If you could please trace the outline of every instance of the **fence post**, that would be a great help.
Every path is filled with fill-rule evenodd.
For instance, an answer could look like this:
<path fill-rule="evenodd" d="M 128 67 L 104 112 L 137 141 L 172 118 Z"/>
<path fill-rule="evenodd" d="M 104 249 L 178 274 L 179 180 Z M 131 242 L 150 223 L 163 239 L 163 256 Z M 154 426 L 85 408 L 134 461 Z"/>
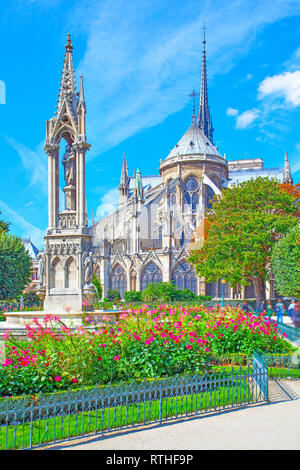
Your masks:
<path fill-rule="evenodd" d="M 32 449 L 33 433 L 33 404 L 31 401 L 30 421 L 30 449 Z"/>
<path fill-rule="evenodd" d="M 162 422 L 162 381 L 160 381 L 160 388 L 159 405 L 159 421 L 161 425 Z"/>
<path fill-rule="evenodd" d="M 253 379 L 255 382 L 259 390 L 259 394 L 263 393 L 265 400 L 269 403 L 268 379 L 268 365 L 264 359 L 261 355 L 254 351 L 253 354 Z M 257 402 L 258 401 L 257 399 L 257 395 L 255 398 Z"/>

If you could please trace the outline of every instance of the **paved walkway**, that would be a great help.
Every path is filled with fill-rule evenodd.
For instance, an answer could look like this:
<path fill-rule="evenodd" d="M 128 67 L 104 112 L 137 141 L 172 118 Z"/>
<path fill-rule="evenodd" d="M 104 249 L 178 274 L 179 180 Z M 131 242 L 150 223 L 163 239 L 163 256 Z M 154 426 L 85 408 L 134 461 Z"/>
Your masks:
<path fill-rule="evenodd" d="M 210 416 L 183 420 L 172 424 L 168 423 L 164 425 L 140 430 L 136 430 L 103 438 L 94 437 L 79 441 L 69 442 L 64 445 L 54 445 L 53 449 L 92 450 L 187 450 L 220 449 L 268 449 L 273 450 L 280 449 L 300 449 L 300 381 L 279 380 L 270 382 L 270 395 L 271 405 L 252 406 L 241 410 L 229 411 Z"/>

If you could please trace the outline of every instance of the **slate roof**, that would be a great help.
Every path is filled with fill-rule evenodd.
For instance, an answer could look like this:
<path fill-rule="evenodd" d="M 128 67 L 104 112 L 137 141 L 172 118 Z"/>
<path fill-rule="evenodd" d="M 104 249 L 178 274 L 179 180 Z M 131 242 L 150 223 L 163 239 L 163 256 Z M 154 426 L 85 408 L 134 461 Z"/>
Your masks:
<path fill-rule="evenodd" d="M 188 129 L 183 136 L 175 146 L 170 152 L 166 159 L 178 156 L 191 155 L 209 155 L 218 157 L 223 158 L 220 154 L 217 149 L 212 143 L 205 135 L 203 131 L 196 125 L 192 124 Z"/>

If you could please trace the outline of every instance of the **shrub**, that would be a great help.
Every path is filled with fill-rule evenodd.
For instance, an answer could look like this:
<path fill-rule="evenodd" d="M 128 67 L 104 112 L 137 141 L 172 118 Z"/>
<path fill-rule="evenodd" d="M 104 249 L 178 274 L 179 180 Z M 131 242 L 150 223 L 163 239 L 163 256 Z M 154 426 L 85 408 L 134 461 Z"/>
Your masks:
<path fill-rule="evenodd" d="M 177 289 L 175 293 L 175 297 L 174 300 L 179 301 L 192 300 L 196 300 L 197 298 L 196 294 L 190 290 L 189 289 L 185 289 L 181 290 Z"/>
<path fill-rule="evenodd" d="M 124 300 L 128 302 L 131 302 L 142 301 L 142 292 L 132 290 L 134 291 L 129 291 L 125 292 L 124 296 Z"/>
<path fill-rule="evenodd" d="M 110 301 L 115 301 L 120 300 L 121 296 L 118 290 L 116 289 L 109 289 L 107 293 L 107 300 Z"/>
<path fill-rule="evenodd" d="M 194 372 L 200 373 L 219 357 L 228 358 L 233 354 L 241 354 L 230 361 L 244 363 L 245 357 L 250 355 L 255 350 L 262 352 L 283 352 L 291 350 L 291 346 L 280 336 L 275 323 L 261 316 L 257 317 L 232 307 L 208 309 L 200 305 L 186 307 L 163 304 L 150 310 L 146 305 L 141 308 L 125 310 L 116 325 L 109 323 L 93 332 L 81 325 L 74 328 L 68 327 L 58 318 L 48 314 L 41 322 L 36 319 L 34 326 L 27 326 L 28 342 L 18 342 L 11 335 L 5 334 L 7 356 L 0 370 L 0 394 L 33 393 L 67 388 L 75 384 L 82 385 L 103 384 L 115 380 L 138 379 L 173 375 L 177 373 Z"/>

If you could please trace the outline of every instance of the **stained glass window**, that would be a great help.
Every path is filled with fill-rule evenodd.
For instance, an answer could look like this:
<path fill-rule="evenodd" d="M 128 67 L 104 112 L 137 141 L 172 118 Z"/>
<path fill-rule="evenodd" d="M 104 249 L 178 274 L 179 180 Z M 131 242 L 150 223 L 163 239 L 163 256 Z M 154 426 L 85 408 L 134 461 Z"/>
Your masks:
<path fill-rule="evenodd" d="M 127 288 L 127 279 L 126 274 L 123 268 L 119 265 L 118 265 L 112 270 L 111 277 L 111 288 L 119 291 L 121 298 L 124 298 L 124 293 L 126 292 Z"/>
<path fill-rule="evenodd" d="M 183 201 L 184 211 L 187 211 L 191 209 L 194 214 L 196 212 L 199 201 L 199 197 L 198 192 L 199 186 L 197 180 L 193 177 L 189 177 L 185 182 L 184 186 L 184 190 Z"/>
<path fill-rule="evenodd" d="M 162 282 L 162 276 L 161 271 L 157 265 L 153 262 L 150 262 L 143 271 L 141 279 L 141 287 L 143 291 L 146 288 L 148 284 L 153 282 L 155 283 Z"/>
<path fill-rule="evenodd" d="M 185 261 L 183 261 L 177 265 L 174 270 L 172 274 L 172 280 L 179 289 L 188 289 L 197 294 L 197 281 L 198 279 L 195 272 L 194 268 Z"/>

